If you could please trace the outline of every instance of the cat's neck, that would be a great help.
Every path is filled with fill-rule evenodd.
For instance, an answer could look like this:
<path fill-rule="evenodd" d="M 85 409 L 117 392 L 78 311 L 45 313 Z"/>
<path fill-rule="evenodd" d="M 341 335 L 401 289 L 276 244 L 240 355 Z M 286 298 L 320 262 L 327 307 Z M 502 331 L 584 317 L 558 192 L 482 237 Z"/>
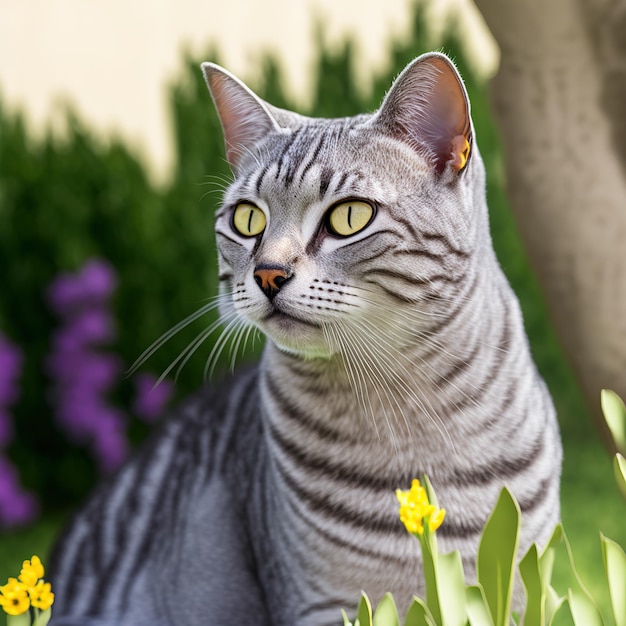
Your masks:
<path fill-rule="evenodd" d="M 441 320 L 435 332 L 416 335 L 412 344 L 397 352 L 395 357 L 375 363 L 371 357 L 358 374 L 355 363 L 346 363 L 341 354 L 328 359 L 307 360 L 284 352 L 268 341 L 261 368 L 266 390 L 263 396 L 266 418 L 274 428 L 310 428 L 313 436 L 320 433 L 325 437 L 381 445 L 396 449 L 405 441 L 431 440 L 437 448 L 448 448 L 452 439 L 458 441 L 467 434 L 468 423 L 475 427 L 493 412 L 481 405 L 480 390 L 494 384 L 501 386 L 503 381 L 490 382 L 499 363 L 514 346 L 516 358 L 532 367 L 519 309 L 507 283 L 492 278 L 462 296 L 460 310 L 450 307 L 449 318 Z M 278 410 L 281 400 L 288 410 Z M 283 423 L 284 419 L 294 420 L 288 426 Z M 297 422 L 299 413 L 303 416 L 301 424 Z M 503 394 L 505 389 L 492 391 Z"/>

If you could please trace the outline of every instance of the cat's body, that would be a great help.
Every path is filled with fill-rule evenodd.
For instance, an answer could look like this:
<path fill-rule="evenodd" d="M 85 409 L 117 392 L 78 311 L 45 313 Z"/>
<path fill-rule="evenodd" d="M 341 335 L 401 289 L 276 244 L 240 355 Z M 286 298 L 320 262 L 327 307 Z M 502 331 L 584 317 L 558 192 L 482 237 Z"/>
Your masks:
<path fill-rule="evenodd" d="M 443 551 L 459 548 L 471 576 L 479 534 L 503 484 L 510 486 L 523 510 L 522 547 L 545 540 L 557 519 L 561 451 L 552 403 L 531 359 L 518 303 L 499 267 L 489 237 L 482 162 L 473 142 L 468 102 L 458 75 L 445 56 L 421 56 L 400 76 L 377 114 L 337 120 L 309 119 L 269 107 L 226 72 L 208 64 L 204 69 L 225 130 L 228 156 L 236 176 L 216 217 L 224 315 L 236 331 L 239 318 L 258 327 L 269 337 L 260 365 L 189 401 L 122 472 L 79 515 L 55 554 L 56 624 L 90 624 L 84 616 L 100 616 L 107 625 L 253 623 L 270 626 L 317 626 L 340 623 L 339 608 L 353 608 L 362 588 L 375 600 L 391 590 L 404 610 L 412 594 L 423 591 L 418 546 L 399 523 L 394 488 L 408 488 L 411 478 L 427 472 L 448 515 L 438 534 Z"/>

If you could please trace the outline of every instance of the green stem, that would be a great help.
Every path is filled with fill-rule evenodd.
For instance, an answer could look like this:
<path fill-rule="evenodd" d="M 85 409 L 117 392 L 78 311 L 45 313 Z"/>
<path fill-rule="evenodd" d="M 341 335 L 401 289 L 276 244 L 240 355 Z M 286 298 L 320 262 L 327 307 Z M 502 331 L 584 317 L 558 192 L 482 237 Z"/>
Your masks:
<path fill-rule="evenodd" d="M 423 567 L 426 586 L 426 599 L 427 605 L 435 621 L 438 626 L 443 626 L 442 614 L 439 595 L 438 572 L 438 564 L 437 560 L 438 554 L 437 541 L 434 533 L 430 533 L 426 522 L 423 535 L 417 535 L 420 541 L 423 561 Z"/>

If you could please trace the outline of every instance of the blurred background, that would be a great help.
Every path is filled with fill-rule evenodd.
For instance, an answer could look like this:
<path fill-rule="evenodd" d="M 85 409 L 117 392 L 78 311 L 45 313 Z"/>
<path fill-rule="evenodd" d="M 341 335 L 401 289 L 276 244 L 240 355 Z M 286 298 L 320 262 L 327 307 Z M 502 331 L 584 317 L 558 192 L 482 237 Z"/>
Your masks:
<path fill-rule="evenodd" d="M 397 73 L 419 53 L 439 48 L 453 57 L 466 81 L 478 140 L 488 173 L 488 194 L 494 243 L 502 265 L 521 301 L 535 359 L 555 398 L 564 440 L 563 518 L 587 585 L 603 587 L 598 530 L 626 544 L 625 506 L 614 489 L 610 457 L 594 427 L 547 316 L 544 301 L 526 259 L 506 196 L 501 145 L 490 111 L 488 82 L 498 69 L 499 50 L 475 7 L 467 0 L 389 0 L 382 2 L 314 0 L 232 0 L 225 4 L 196 0 L 90 0 L 0 0 L 0 582 L 19 571 L 22 560 L 36 553 L 45 560 L 53 538 L 72 509 L 145 438 L 163 411 L 203 383 L 203 369 L 216 334 L 178 371 L 168 367 L 200 331 L 216 318 L 211 311 L 160 348 L 135 375 L 125 375 L 130 366 L 158 337 L 199 308 L 215 293 L 216 277 L 212 215 L 228 176 L 220 128 L 199 70 L 199 62 L 210 59 L 226 66 L 273 104 L 320 116 L 342 116 L 375 109 Z M 238 360 L 255 358 L 261 346 L 257 344 Z M 222 365 L 228 367 L 234 356 L 226 347 Z"/>
<path fill-rule="evenodd" d="M 384 3 L 322 0 L 279 0 L 218 2 L 202 0 L 109 1 L 47 0 L 3 0 L 0 7 L 0 86 L 5 102 L 27 113 L 29 132 L 39 136 L 51 126 L 62 134 L 66 128 L 66 106 L 76 110 L 99 138 L 122 137 L 157 182 L 170 181 L 174 166 L 174 130 L 171 123 L 170 84 L 180 77 L 183 52 L 200 61 L 217 50 L 224 65 L 236 74 L 254 80 L 268 54 L 279 60 L 285 89 L 300 109 L 309 107 L 315 83 L 314 71 L 320 36 L 335 51 L 349 36 L 354 42 L 353 72 L 360 89 L 367 90 L 374 74 L 390 70 L 389 47 L 393 40 L 409 41 L 413 33 L 410 18 L 413 0 L 390 0 Z M 471 41 L 464 42 L 464 52 L 482 75 L 494 73 L 497 61 L 497 48 L 475 6 L 468 0 L 437 0 L 427 4 L 428 21 L 437 36 L 442 30 L 447 15 L 457 14 L 472 34 Z"/>

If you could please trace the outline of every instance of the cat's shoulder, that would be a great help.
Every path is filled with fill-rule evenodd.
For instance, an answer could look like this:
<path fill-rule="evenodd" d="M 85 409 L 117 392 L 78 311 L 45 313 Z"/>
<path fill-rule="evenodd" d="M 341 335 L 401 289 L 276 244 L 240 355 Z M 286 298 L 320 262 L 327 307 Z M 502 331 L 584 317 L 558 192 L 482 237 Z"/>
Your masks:
<path fill-rule="evenodd" d="M 258 364 L 245 366 L 206 383 L 201 387 L 167 412 L 162 421 L 145 445 L 149 448 L 153 441 L 179 433 L 184 433 L 184 439 L 190 439 L 204 435 L 218 436 L 225 431 L 231 430 L 235 421 L 240 427 L 250 420 L 257 421 L 254 408 L 259 406 L 258 399 Z"/>

